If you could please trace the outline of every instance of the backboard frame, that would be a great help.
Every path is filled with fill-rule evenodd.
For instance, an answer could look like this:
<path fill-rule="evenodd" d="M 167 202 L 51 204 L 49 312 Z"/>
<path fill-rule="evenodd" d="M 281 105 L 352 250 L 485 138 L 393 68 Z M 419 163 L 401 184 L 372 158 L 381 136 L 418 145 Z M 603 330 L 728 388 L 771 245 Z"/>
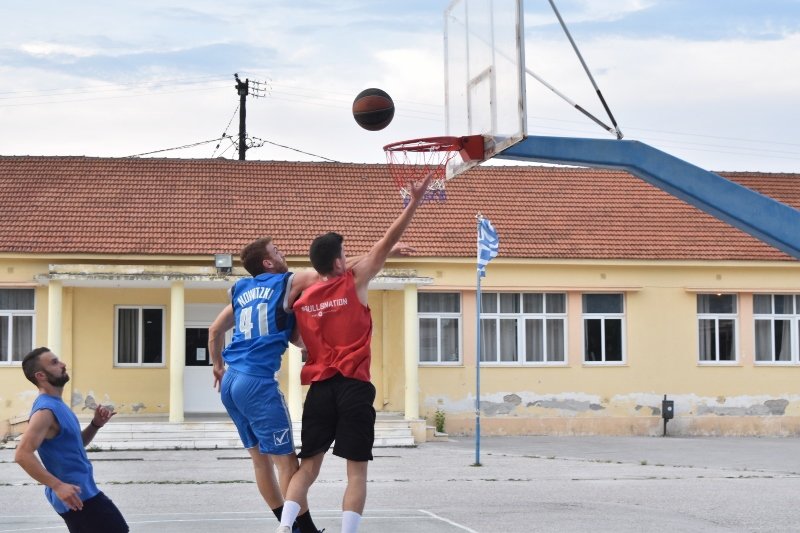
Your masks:
<path fill-rule="evenodd" d="M 526 93 L 523 0 L 453 0 L 444 12 L 445 88 L 446 131 L 448 136 L 483 135 L 485 151 L 483 160 L 489 159 L 527 137 L 527 108 Z M 480 160 L 464 161 L 456 158 L 448 164 L 447 179 L 451 179 L 475 166 Z"/>

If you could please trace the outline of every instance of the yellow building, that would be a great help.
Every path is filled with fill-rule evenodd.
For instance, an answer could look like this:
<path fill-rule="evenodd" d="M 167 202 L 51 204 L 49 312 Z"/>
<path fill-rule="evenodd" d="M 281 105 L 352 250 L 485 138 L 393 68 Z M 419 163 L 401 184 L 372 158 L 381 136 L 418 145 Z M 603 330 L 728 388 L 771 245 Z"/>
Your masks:
<path fill-rule="evenodd" d="M 377 389 L 376 409 L 432 422 L 440 410 L 448 433 L 467 434 L 474 432 L 476 392 L 476 214 L 490 217 L 500 236 L 500 253 L 482 277 L 480 395 L 483 434 L 661 434 L 663 396 L 674 402 L 673 434 L 800 435 L 800 263 L 786 255 L 623 172 L 569 168 L 489 166 L 475 169 L 448 183 L 446 204 L 423 205 L 402 241 L 416 249 L 411 256 L 391 259 L 371 286 L 370 301 L 374 323 L 372 377 Z M 33 347 L 47 345 L 67 363 L 72 379 L 65 390 L 79 416 L 96 403 L 112 403 L 118 412 L 133 416 L 166 415 L 179 422 L 189 413 L 224 413 L 213 385 L 206 348 L 208 326 L 227 301 L 227 288 L 244 272 L 236 263 L 241 246 L 258 237 L 271 234 L 293 268 L 308 268 L 307 247 L 313 237 L 328 230 L 344 234 L 349 255 L 365 253 L 403 207 L 384 165 L 206 160 L 0 157 L 0 438 L 26 419 L 36 391 L 24 378 L 18 361 Z M 796 208 L 800 207 L 798 175 L 729 173 L 727 177 Z M 299 419 L 303 391 L 299 384 L 300 355 L 290 348 L 280 378 L 295 417 Z M 232 255 L 233 270 L 215 262 L 215 254 Z"/>

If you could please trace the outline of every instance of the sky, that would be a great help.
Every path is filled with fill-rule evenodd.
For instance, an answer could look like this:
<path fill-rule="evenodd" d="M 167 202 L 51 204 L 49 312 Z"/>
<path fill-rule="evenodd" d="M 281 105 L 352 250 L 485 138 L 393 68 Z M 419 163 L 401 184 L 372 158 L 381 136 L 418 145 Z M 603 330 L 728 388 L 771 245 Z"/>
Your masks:
<path fill-rule="evenodd" d="M 443 15 L 451 0 L 230 0 L 221 3 L 204 0 L 32 0 L 28 2 L 2 2 L 3 30 L 0 34 L 0 155 L 78 155 L 108 157 L 238 158 L 235 145 L 239 116 L 234 76 L 260 82 L 264 96 L 247 98 L 247 132 L 253 146 L 245 153 L 248 160 L 385 162 L 383 146 L 393 141 L 446 134 Z M 557 6 L 625 138 L 641 141 L 711 171 L 800 172 L 800 0 L 555 0 Z M 547 0 L 525 0 L 526 66 L 569 98 L 606 122 L 607 115 Z M 613 137 L 527 75 L 528 134 L 609 139 Z M 391 124 L 379 133 L 362 130 L 352 119 L 351 107 L 354 96 L 367 87 L 381 88 L 392 96 L 397 111 Z"/>

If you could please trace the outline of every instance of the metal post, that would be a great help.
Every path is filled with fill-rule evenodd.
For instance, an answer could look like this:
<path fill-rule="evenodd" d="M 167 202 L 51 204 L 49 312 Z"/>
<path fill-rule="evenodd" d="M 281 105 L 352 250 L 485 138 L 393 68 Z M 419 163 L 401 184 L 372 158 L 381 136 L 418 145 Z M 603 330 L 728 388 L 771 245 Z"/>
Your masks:
<path fill-rule="evenodd" d="M 246 144 L 246 98 L 249 92 L 249 79 L 247 79 L 243 82 L 239 79 L 238 74 L 235 74 L 236 84 L 237 91 L 240 97 L 239 114 L 239 160 L 245 160 L 247 147 Z"/>
<path fill-rule="evenodd" d="M 474 466 L 481 466 L 480 457 L 480 373 L 481 351 L 481 324 L 480 320 L 481 314 L 481 281 L 480 268 L 476 268 L 477 285 L 476 296 L 476 313 L 477 317 L 476 338 L 476 389 L 475 412 L 476 416 L 475 433 L 476 440 L 475 453 L 475 461 Z M 480 218 L 477 219 L 477 231 L 479 234 L 480 228 Z"/>

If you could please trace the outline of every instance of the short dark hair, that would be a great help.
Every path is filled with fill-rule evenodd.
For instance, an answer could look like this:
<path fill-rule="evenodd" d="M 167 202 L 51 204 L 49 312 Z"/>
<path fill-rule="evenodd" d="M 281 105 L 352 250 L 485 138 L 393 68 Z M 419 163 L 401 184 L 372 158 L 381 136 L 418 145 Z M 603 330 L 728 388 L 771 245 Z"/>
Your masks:
<path fill-rule="evenodd" d="M 343 236 L 334 232 L 329 232 L 314 239 L 310 247 L 309 255 L 312 265 L 320 275 L 330 274 L 333 270 L 334 266 L 334 261 L 341 256 L 343 239 L 344 240 Z"/>
<path fill-rule="evenodd" d="M 240 254 L 240 258 L 245 269 L 254 277 L 259 275 L 265 272 L 263 264 L 264 259 L 267 258 L 266 246 L 273 241 L 271 237 L 262 237 L 252 242 L 243 248 Z"/>
<path fill-rule="evenodd" d="M 36 379 L 34 374 L 43 369 L 39 363 L 39 359 L 42 354 L 50 351 L 50 349 L 46 347 L 38 347 L 25 355 L 22 361 L 22 368 L 25 376 L 29 381 L 38 386 Z"/>

